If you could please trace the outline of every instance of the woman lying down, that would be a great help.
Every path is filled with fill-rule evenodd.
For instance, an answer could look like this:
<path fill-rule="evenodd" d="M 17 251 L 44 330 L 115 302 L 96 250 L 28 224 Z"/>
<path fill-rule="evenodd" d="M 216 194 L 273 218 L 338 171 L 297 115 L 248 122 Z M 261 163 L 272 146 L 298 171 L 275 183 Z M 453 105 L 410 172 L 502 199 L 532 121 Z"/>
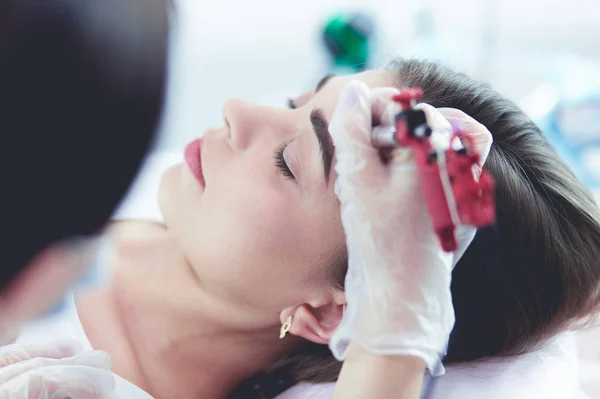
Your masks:
<path fill-rule="evenodd" d="M 554 152 L 537 127 L 519 109 L 485 85 L 436 64 L 405 60 L 389 68 L 322 81 L 315 90 L 290 100 L 289 109 L 269 108 L 233 99 L 223 105 L 224 126 L 206 132 L 201 142 L 188 145 L 182 164 L 160 156 L 148 174 L 119 213 L 109 232 L 115 243 L 109 285 L 77 295 L 70 327 L 46 330 L 49 339 L 72 336 L 111 354 L 113 371 L 157 399 L 190 398 L 498 398 L 571 397 L 576 387 L 570 332 L 597 311 L 600 276 L 600 214 L 588 192 Z M 436 135 L 446 138 L 451 126 L 459 126 L 473 137 L 496 181 L 497 226 L 476 233 L 463 229 L 457 254 L 442 253 L 423 205 L 412 160 L 400 151 L 385 166 L 367 137 L 372 127 L 390 121 L 396 110 L 390 97 L 401 87 L 422 87 L 422 106 Z M 155 201 L 152 179 L 159 181 L 156 214 L 139 202 Z"/>

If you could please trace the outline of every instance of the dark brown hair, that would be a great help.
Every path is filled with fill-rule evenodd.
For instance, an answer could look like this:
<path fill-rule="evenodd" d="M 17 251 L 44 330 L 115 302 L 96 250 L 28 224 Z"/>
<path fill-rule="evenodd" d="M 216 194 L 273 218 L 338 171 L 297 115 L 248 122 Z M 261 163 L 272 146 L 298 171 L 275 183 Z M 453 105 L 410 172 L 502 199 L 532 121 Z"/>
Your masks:
<path fill-rule="evenodd" d="M 438 64 L 414 60 L 396 62 L 392 67 L 398 71 L 398 87 L 422 87 L 424 94 L 422 101 L 437 107 L 450 107 L 462 110 L 487 127 L 495 138 L 486 165 L 496 180 L 497 223 L 494 228 L 480 230 L 453 272 L 452 291 L 456 320 L 444 364 L 450 364 L 495 356 L 515 355 L 533 349 L 544 340 L 598 310 L 600 299 L 600 213 L 591 195 L 558 156 L 535 124 L 517 107 L 486 85 Z M 277 367 L 288 367 L 296 381 L 324 382 L 336 380 L 341 366 L 332 356 L 327 346 L 307 343 Z M 347 263 L 342 262 L 332 270 L 334 283 L 342 287 Z"/>

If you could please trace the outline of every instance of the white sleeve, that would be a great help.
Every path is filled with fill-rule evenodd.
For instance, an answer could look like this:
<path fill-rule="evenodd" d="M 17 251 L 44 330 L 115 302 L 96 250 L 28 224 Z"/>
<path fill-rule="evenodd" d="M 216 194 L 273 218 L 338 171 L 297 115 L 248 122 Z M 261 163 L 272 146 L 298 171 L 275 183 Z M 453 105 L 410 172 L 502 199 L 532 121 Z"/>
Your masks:
<path fill-rule="evenodd" d="M 138 174 L 130 187 L 129 191 L 123 199 L 111 218 L 112 221 L 135 220 L 163 223 L 163 219 L 159 207 L 157 198 L 160 181 L 164 172 L 172 166 L 177 164 L 183 162 L 182 152 L 158 152 L 149 155 L 145 160 Z"/>

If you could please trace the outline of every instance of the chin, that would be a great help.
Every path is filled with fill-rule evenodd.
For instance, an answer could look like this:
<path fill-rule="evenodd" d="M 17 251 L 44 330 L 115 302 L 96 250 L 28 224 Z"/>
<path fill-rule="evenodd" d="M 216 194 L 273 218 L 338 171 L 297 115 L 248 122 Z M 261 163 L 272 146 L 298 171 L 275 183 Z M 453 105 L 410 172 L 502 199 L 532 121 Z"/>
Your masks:
<path fill-rule="evenodd" d="M 157 198 L 160 211 L 166 224 L 168 225 L 168 221 L 172 216 L 171 214 L 177 210 L 179 201 L 178 200 L 182 193 L 182 188 L 181 181 L 185 166 L 185 164 L 179 164 L 171 167 L 163 173 L 158 188 Z"/>

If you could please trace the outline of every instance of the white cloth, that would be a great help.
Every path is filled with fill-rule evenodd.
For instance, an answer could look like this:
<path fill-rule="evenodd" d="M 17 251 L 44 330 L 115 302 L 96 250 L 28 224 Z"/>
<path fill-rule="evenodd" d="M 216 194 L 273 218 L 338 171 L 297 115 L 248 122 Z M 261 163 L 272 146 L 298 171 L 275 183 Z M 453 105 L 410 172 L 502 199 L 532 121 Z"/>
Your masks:
<path fill-rule="evenodd" d="M 531 353 L 516 357 L 504 359 L 496 359 L 485 362 L 477 362 L 467 365 L 449 367 L 447 374 L 437 380 L 433 388 L 433 393 L 430 398 L 456 399 L 461 398 L 514 399 L 551 399 L 578 398 L 579 389 L 578 376 L 578 363 L 576 345 L 574 334 L 570 333 L 565 333 L 547 342 L 539 349 Z"/>
<path fill-rule="evenodd" d="M 577 342 L 580 364 L 580 385 L 587 395 L 586 399 L 600 398 L 600 325 L 577 333 Z"/>

